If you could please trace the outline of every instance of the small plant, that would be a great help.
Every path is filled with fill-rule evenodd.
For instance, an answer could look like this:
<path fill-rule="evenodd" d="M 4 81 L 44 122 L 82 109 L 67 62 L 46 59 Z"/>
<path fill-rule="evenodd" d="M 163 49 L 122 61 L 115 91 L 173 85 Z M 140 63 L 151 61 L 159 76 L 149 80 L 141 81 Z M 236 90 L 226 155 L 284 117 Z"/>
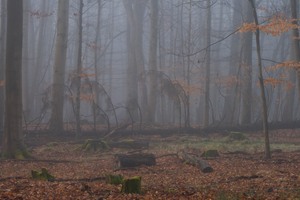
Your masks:
<path fill-rule="evenodd" d="M 109 148 L 108 144 L 105 141 L 101 140 L 95 140 L 89 139 L 85 141 L 85 142 L 82 146 L 82 150 L 89 152 L 93 151 L 96 152 L 94 151 L 99 151 L 108 150 Z"/>
<path fill-rule="evenodd" d="M 49 173 L 47 169 L 43 168 L 42 167 L 41 171 L 39 171 L 31 170 L 31 175 L 33 179 L 42 180 L 52 181 L 56 178 L 54 176 Z"/>

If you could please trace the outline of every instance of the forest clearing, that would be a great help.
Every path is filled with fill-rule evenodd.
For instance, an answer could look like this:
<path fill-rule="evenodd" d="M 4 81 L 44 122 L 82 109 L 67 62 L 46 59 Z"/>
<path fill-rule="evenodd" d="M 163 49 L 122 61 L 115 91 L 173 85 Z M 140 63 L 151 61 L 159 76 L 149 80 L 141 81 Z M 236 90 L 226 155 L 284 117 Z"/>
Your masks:
<path fill-rule="evenodd" d="M 166 135 L 153 134 L 149 135 L 127 135 L 113 140 L 124 141 L 149 141 L 149 146 L 141 149 L 123 148 L 116 148 L 84 150 L 82 146 L 87 138 L 98 139 L 97 135 L 82 136 L 74 141 L 74 135 L 55 137 L 46 134 L 34 135 L 27 135 L 25 142 L 28 146 L 29 152 L 35 159 L 23 160 L 0 160 L 0 199 L 129 199 L 217 199 L 221 200 L 232 199 L 300 199 L 300 176 L 299 171 L 300 163 L 300 130 L 271 130 L 272 154 L 272 160 L 264 160 L 262 133 L 240 133 L 244 138 L 230 138 L 231 134 L 222 133 L 205 135 L 170 134 Z M 140 152 L 154 154 L 156 158 L 156 164 L 152 166 L 143 165 L 130 168 L 117 168 L 114 155 L 125 152 L 128 154 Z M 204 173 L 197 167 L 181 161 L 177 156 L 178 152 L 183 149 L 196 155 L 210 149 L 218 150 L 220 156 L 212 158 L 203 158 L 214 170 L 209 173 Z M 114 185 L 106 183 L 106 177 L 109 173 L 126 177 L 141 176 L 142 187 L 141 194 L 126 194 L 121 191 L 121 185 Z M 49 181 L 45 180 L 34 180 L 31 175 L 31 170 L 41 170 L 42 168 L 47 169 L 54 179 Z"/>

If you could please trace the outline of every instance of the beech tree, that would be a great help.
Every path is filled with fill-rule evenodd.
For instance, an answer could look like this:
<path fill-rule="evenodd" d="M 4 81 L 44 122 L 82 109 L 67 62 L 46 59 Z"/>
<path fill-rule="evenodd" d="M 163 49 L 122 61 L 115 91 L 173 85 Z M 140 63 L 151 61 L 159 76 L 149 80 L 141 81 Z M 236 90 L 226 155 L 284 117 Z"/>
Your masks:
<path fill-rule="evenodd" d="M 255 33 L 256 39 L 256 49 L 258 60 L 258 68 L 259 72 L 258 77 L 260 89 L 261 97 L 262 108 L 263 124 L 263 128 L 265 139 L 265 158 L 270 160 L 271 156 L 270 146 L 269 137 L 268 118 L 268 114 L 267 107 L 265 91 L 263 74 L 262 69 L 262 60 L 261 53 L 260 36 L 260 32 L 259 28 L 257 28 L 256 29 Z M 256 9 L 255 0 L 249 0 L 250 3 L 252 8 L 253 14 L 254 19 L 256 27 L 258 27 L 259 26 L 258 17 Z"/>
<path fill-rule="evenodd" d="M 5 54 L 5 45 L 6 40 L 5 36 L 6 32 L 6 1 L 2 0 L 4 1 L 1 1 L 1 7 L 0 14 L 1 18 L 0 23 L 0 63 L 0 130 L 4 129 L 3 128 L 3 124 L 4 114 L 3 116 L 4 110 L 4 78 Z"/>
<path fill-rule="evenodd" d="M 143 78 L 144 72 L 144 66 L 143 43 L 143 23 L 145 8 L 146 10 L 147 0 L 123 0 L 124 7 L 126 11 L 127 17 L 127 52 L 128 56 L 127 61 L 128 62 L 127 71 L 128 78 L 127 79 L 127 107 L 135 121 L 138 116 L 138 109 L 139 105 L 138 100 L 138 91 L 140 86 L 142 92 L 141 97 L 142 97 L 143 109 L 147 104 L 147 91 L 145 87 L 145 83 Z"/>
<path fill-rule="evenodd" d="M 6 71 L 5 75 L 6 79 L 5 88 L 5 113 L 4 124 L 3 147 L 3 157 L 10 158 L 21 159 L 28 156 L 22 142 L 23 133 L 22 128 L 22 47 L 23 25 L 23 0 L 8 0 L 7 3 L 7 19 L 6 52 Z"/>
<path fill-rule="evenodd" d="M 57 25 L 57 31 L 55 51 L 55 59 L 53 68 L 54 68 L 53 80 L 52 93 L 52 106 L 50 122 L 50 130 L 57 133 L 63 130 L 63 111 L 64 99 L 65 77 L 65 72 L 66 58 L 67 48 L 68 30 L 68 26 L 69 0 L 58 0 L 58 13 L 57 22 L 56 27 Z"/>
<path fill-rule="evenodd" d="M 158 0 L 151 0 L 150 3 L 151 13 L 150 17 L 151 21 L 150 30 L 150 37 L 149 58 L 150 78 L 150 86 L 149 103 L 147 113 L 147 121 L 152 124 L 155 120 L 156 105 L 157 99 L 157 69 L 157 57 L 158 37 Z"/>

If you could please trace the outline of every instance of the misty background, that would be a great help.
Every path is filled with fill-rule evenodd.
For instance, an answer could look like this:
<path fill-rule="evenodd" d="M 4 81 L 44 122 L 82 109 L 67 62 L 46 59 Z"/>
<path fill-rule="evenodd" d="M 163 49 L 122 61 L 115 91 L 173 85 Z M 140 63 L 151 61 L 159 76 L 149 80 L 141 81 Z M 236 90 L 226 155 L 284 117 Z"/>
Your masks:
<path fill-rule="evenodd" d="M 84 0 L 82 14 L 82 40 L 77 36 L 80 29 L 79 16 L 80 1 L 70 1 L 69 5 L 67 49 L 65 76 L 63 120 L 73 126 L 76 120 L 74 108 L 76 85 L 74 77 L 81 77 L 80 90 L 80 119 L 82 123 L 113 124 L 120 124 L 132 121 L 154 125 L 179 126 L 191 127 L 198 126 L 251 124 L 262 120 L 256 51 L 254 32 L 241 33 L 237 30 L 245 23 L 253 22 L 252 9 L 248 1 L 234 0 L 158 0 L 157 7 L 148 0 Z M 23 43 L 23 99 L 24 121 L 26 125 L 39 124 L 47 124 L 51 118 L 52 100 L 51 96 L 54 72 L 54 60 L 57 29 L 58 1 L 52 0 L 24 0 Z M 291 31 L 275 36 L 262 33 L 261 43 L 269 122 L 288 121 L 295 121 L 299 119 L 299 110 L 296 74 L 293 69 L 284 68 L 274 69 L 270 67 L 282 62 L 295 59 L 292 46 L 293 40 Z M 260 22 L 264 23 L 276 16 L 284 16 L 290 19 L 290 4 L 285 0 L 261 0 L 256 2 Z M 1 71 L 5 65 L 5 1 L 1 1 Z M 76 71 L 78 64 L 78 45 L 82 44 L 81 72 Z"/>

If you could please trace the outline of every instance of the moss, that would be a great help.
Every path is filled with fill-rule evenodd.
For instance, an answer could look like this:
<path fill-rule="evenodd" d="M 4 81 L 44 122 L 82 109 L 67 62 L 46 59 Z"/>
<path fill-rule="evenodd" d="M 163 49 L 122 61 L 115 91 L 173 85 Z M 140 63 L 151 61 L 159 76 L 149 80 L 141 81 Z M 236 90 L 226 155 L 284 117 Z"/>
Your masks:
<path fill-rule="evenodd" d="M 109 148 L 108 144 L 105 141 L 101 140 L 96 140 L 88 139 L 88 141 L 87 139 L 83 145 L 82 145 L 81 149 L 88 152 L 95 151 L 93 152 L 98 151 L 108 150 Z"/>
<path fill-rule="evenodd" d="M 204 151 L 201 156 L 202 157 L 208 158 L 212 158 L 219 157 L 220 156 L 218 151 L 216 150 L 206 150 L 208 151 Z"/>
<path fill-rule="evenodd" d="M 245 135 L 244 133 L 240 132 L 230 132 L 230 133 L 227 137 L 227 141 L 241 141 L 248 140 L 248 139 Z"/>
<path fill-rule="evenodd" d="M 28 151 L 27 151 L 25 147 L 21 146 L 23 147 L 21 147 L 17 149 L 12 152 L 2 152 L 1 157 L 4 159 L 13 159 L 22 160 L 30 158 L 32 158 L 32 157 Z"/>
<path fill-rule="evenodd" d="M 42 180 L 52 181 L 56 178 L 54 176 L 49 173 L 47 169 L 43 168 L 42 167 L 41 171 L 39 171 L 31 170 L 31 175 L 33 179 Z"/>
<path fill-rule="evenodd" d="M 135 193 L 140 194 L 141 192 L 141 177 L 139 176 L 135 176 L 128 179 L 125 179 L 122 184 L 122 192 L 127 193 Z"/>
<path fill-rule="evenodd" d="M 110 174 L 106 176 L 106 183 L 108 184 L 117 185 L 122 184 L 124 179 L 122 175 L 114 175 Z"/>

